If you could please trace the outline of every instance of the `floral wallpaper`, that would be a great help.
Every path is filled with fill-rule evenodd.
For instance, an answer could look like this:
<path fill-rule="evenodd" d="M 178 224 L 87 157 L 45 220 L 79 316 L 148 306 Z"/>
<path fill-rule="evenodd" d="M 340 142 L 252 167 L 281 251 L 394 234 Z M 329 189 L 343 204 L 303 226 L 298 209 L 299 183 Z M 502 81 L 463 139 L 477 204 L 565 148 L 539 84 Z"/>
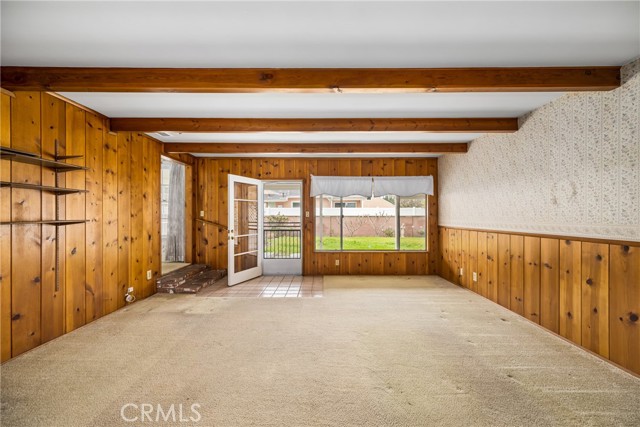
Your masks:
<path fill-rule="evenodd" d="M 640 58 L 622 68 L 622 84 L 620 88 L 607 92 L 583 92 L 569 93 L 520 118 L 520 130 L 513 134 L 486 135 L 473 141 L 466 155 L 446 155 L 439 158 L 439 223 L 444 226 L 636 241 L 640 241 Z"/>

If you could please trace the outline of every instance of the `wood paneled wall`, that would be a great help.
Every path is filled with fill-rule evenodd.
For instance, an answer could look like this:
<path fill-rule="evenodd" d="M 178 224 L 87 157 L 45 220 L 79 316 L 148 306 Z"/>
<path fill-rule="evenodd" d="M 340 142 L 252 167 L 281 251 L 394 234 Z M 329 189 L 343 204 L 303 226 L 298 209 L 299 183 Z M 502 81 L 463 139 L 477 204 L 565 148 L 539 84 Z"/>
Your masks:
<path fill-rule="evenodd" d="M 17 92 L 14 97 L 1 93 L 1 145 L 35 153 L 53 159 L 56 140 L 62 154 L 85 156 L 68 162 L 88 167 L 86 171 L 76 171 L 58 175 L 61 186 L 84 189 L 88 192 L 59 197 L 61 219 L 87 219 L 87 223 L 59 227 L 60 242 L 59 289 L 55 287 L 55 227 L 50 225 L 0 225 L 0 296 L 1 360 L 6 360 L 92 321 L 125 305 L 124 294 L 131 285 L 138 300 L 155 293 L 155 281 L 160 273 L 160 164 L 161 144 L 141 134 L 125 132 L 115 133 L 108 132 L 107 119 L 75 106 L 47 93 L 37 92 Z M 1 188 L 1 221 L 46 220 L 55 218 L 55 195 L 34 190 Z M 0 167 L 1 180 L 36 184 L 55 185 L 55 174 L 49 169 L 2 160 Z M 152 270 L 152 279 L 146 280 L 146 270 Z"/>
<path fill-rule="evenodd" d="M 315 223 L 313 202 L 310 196 L 310 175 L 355 176 L 409 176 L 432 175 L 437 182 L 437 159 L 243 159 L 196 159 L 194 187 L 196 191 L 195 212 L 204 211 L 206 220 L 226 226 L 228 221 L 227 190 L 227 175 L 231 174 L 267 180 L 276 179 L 304 180 L 303 210 L 309 212 L 309 217 L 303 218 L 303 271 L 304 275 L 321 274 L 431 274 L 437 271 L 438 258 L 437 251 L 437 194 L 428 198 L 428 252 L 350 252 L 334 253 L 314 251 L 314 231 Z M 227 233 L 225 228 L 197 221 L 194 236 L 194 258 L 196 262 L 208 264 L 215 268 L 227 268 Z"/>
<path fill-rule="evenodd" d="M 539 236 L 475 231 L 440 227 L 440 275 L 447 280 L 470 289 L 564 337 L 640 375 L 640 249 L 640 243 L 613 242 L 609 243 L 590 240 L 568 239 Z M 479 273 L 477 282 L 473 281 L 473 271 Z M 472 256 L 479 253 L 477 260 Z M 460 266 L 464 269 L 460 276 Z"/>

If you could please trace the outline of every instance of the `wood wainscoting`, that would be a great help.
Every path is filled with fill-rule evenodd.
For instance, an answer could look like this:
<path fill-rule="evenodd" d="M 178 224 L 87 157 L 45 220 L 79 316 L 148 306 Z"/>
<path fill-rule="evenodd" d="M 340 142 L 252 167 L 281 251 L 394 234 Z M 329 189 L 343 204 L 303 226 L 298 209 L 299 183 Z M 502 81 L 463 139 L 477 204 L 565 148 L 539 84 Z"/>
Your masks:
<path fill-rule="evenodd" d="M 328 158 L 316 159 L 302 158 L 298 159 L 268 158 L 263 159 L 235 158 L 214 159 L 200 158 L 195 161 L 195 211 L 205 211 L 204 221 L 197 221 L 194 233 L 194 254 L 195 262 L 208 264 L 214 268 L 227 268 L 227 235 L 226 226 L 228 221 L 227 190 L 228 174 L 268 180 L 303 180 L 303 209 L 310 215 L 303 218 L 303 275 L 351 274 L 436 274 L 438 264 L 437 194 L 428 197 L 428 252 L 315 252 L 314 247 L 315 218 L 312 198 L 310 196 L 310 175 L 336 176 L 410 176 L 433 175 L 437 193 L 437 158 L 413 159 L 338 159 Z"/>
<path fill-rule="evenodd" d="M 55 197 L 59 198 L 59 219 L 88 221 L 59 227 L 59 264 L 56 272 L 56 227 L 48 224 L 0 224 L 0 289 L 1 361 L 9 359 L 124 306 L 127 287 L 134 287 L 133 295 L 139 300 L 155 293 L 155 282 L 160 272 L 160 163 L 162 144 L 142 134 L 128 132 L 110 133 L 106 118 L 45 92 L 4 92 L 0 95 L 2 104 L 1 146 L 29 152 L 49 159 L 53 158 L 57 142 L 61 154 L 83 156 L 66 161 L 88 169 L 58 175 L 59 186 L 87 191 L 61 196 L 37 190 L 3 186 L 0 190 L 1 203 L 0 221 L 5 222 L 50 220 L 55 218 Z M 1 181 L 55 186 L 55 172 L 44 167 L 0 160 Z M 148 270 L 152 271 L 150 280 L 145 274 Z M 56 273 L 60 279 L 56 287 Z"/>
<path fill-rule="evenodd" d="M 640 374 L 640 242 L 610 242 L 597 240 L 440 227 L 440 275 L 447 280 L 471 290 L 633 372 Z M 477 272 L 477 280 L 473 280 L 473 272 Z"/>

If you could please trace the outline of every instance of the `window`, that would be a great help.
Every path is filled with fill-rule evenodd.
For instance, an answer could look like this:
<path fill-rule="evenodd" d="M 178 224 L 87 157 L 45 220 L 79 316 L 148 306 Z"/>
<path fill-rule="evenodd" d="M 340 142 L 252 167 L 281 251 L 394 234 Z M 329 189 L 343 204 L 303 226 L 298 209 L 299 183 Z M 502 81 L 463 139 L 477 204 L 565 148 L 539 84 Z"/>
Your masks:
<path fill-rule="evenodd" d="M 299 208 L 300 206 L 300 202 L 292 202 L 292 207 L 295 208 Z"/>
<path fill-rule="evenodd" d="M 422 251 L 427 249 L 426 240 L 427 195 L 433 195 L 433 176 L 381 176 L 367 177 L 317 176 L 311 175 L 311 195 L 315 200 L 315 250 L 329 251 Z"/>
<path fill-rule="evenodd" d="M 349 208 L 353 208 L 357 207 L 357 206 L 356 202 L 334 202 L 334 207 L 338 208 L 342 207 Z"/>
<path fill-rule="evenodd" d="M 364 198 L 361 206 L 356 207 L 356 202 L 344 202 L 343 198 L 325 195 L 315 196 L 316 242 L 316 251 L 426 251 L 426 215 L 427 211 L 426 194 L 408 197 L 388 196 Z"/>

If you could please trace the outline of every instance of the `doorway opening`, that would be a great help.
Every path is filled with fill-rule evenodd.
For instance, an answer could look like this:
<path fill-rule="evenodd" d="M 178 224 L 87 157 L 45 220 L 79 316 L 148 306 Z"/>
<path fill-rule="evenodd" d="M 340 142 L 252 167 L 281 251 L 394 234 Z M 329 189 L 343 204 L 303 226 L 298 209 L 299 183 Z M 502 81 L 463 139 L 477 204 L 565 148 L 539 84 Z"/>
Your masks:
<path fill-rule="evenodd" d="M 161 160 L 161 225 L 162 251 L 161 255 L 163 275 L 189 265 L 186 261 L 186 250 L 185 195 L 185 165 L 163 156 Z"/>
<path fill-rule="evenodd" d="M 263 274 L 268 275 L 302 275 L 302 250 L 303 246 L 302 221 L 302 181 L 264 181 L 264 207 L 263 212 L 264 218 L 263 243 Z"/>

